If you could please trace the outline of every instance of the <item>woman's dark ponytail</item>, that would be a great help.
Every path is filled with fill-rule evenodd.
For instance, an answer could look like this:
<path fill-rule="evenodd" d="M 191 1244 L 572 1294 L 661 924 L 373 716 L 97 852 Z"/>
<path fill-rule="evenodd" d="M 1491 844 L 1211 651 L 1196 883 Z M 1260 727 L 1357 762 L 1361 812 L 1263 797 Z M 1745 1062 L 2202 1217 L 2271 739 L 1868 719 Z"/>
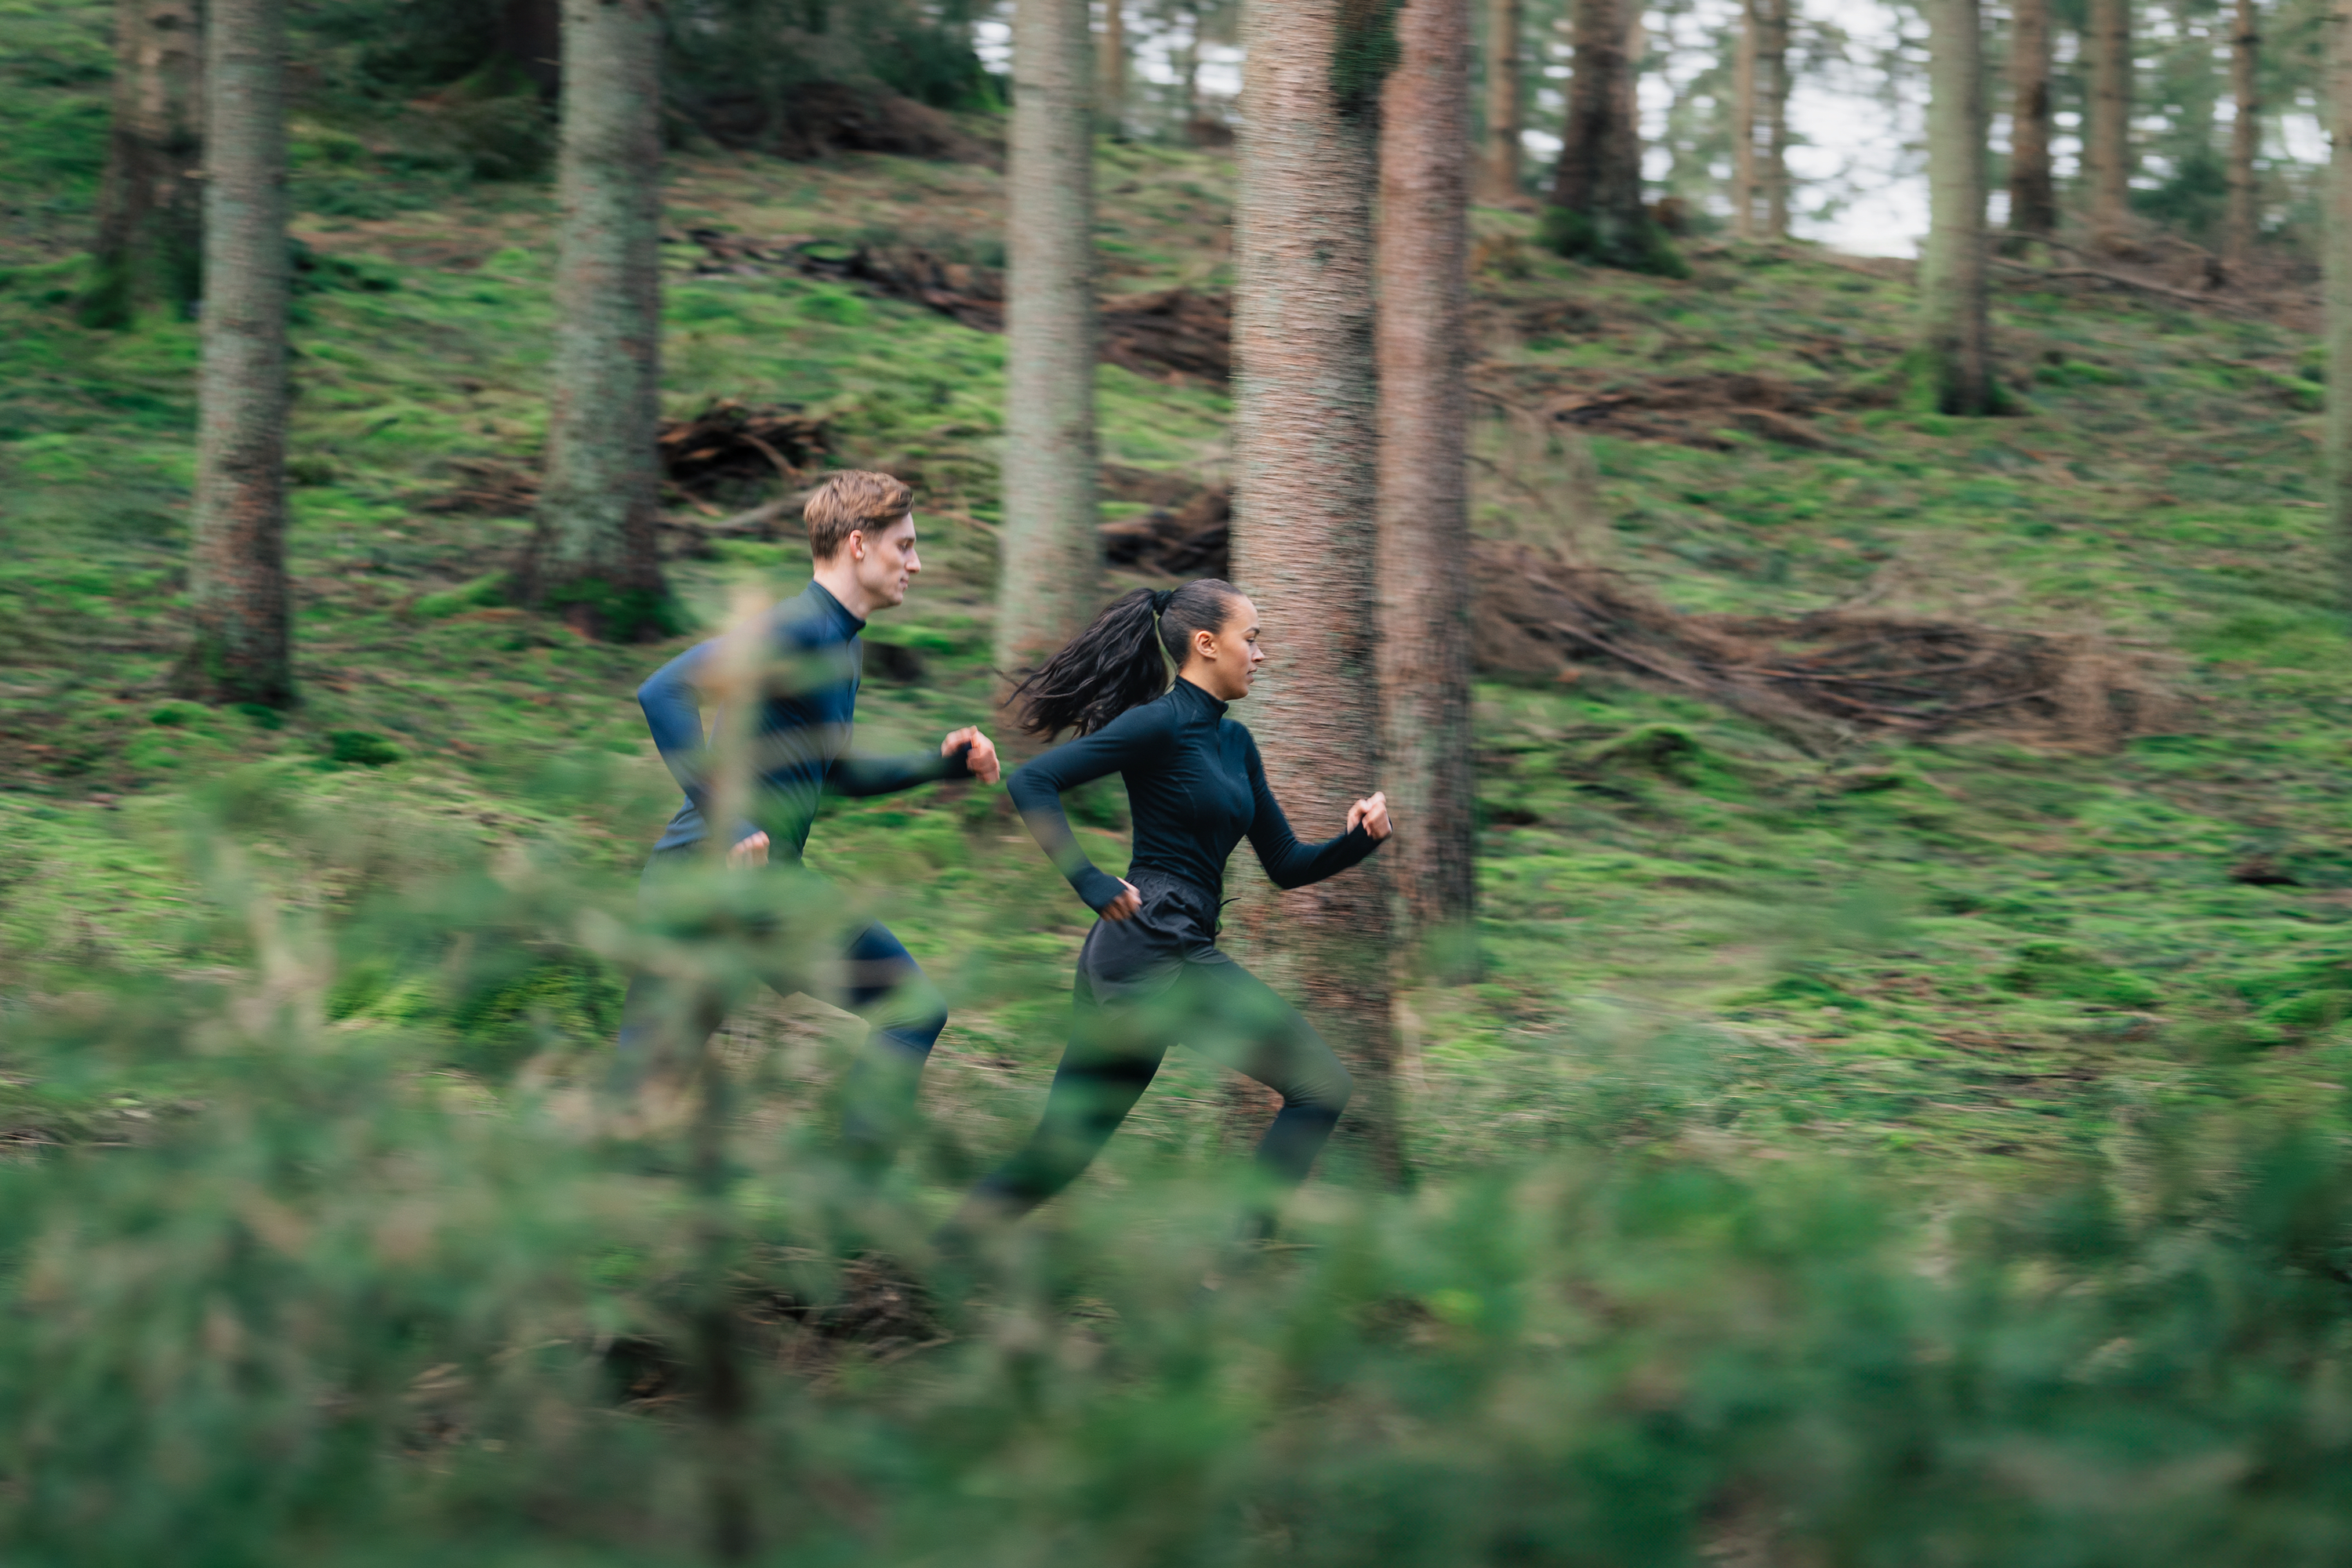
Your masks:
<path fill-rule="evenodd" d="M 1155 699 L 1168 687 L 1170 660 L 1181 668 L 1188 641 L 1196 630 L 1220 630 L 1237 591 L 1221 579 L 1200 579 L 1172 590 L 1135 589 L 1112 602 L 1084 629 L 1015 687 L 1011 700 L 1022 731 L 1049 739 L 1065 730 L 1082 735 L 1102 728 L 1129 709 Z"/>

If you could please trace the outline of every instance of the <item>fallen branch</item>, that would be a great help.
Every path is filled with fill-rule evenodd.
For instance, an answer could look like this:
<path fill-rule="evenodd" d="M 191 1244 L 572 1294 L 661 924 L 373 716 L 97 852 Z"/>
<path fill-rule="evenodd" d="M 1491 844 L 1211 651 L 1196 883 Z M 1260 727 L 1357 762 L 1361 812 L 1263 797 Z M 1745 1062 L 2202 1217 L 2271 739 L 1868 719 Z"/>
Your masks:
<path fill-rule="evenodd" d="M 2209 294 L 2195 293 L 2129 276 L 2085 267 L 2052 268 L 2009 261 L 1996 258 L 1990 258 L 1992 265 L 2040 280 L 2083 279 L 2097 280 L 2126 289 L 2137 289 L 2198 306 L 2221 308 L 2225 302 Z"/>

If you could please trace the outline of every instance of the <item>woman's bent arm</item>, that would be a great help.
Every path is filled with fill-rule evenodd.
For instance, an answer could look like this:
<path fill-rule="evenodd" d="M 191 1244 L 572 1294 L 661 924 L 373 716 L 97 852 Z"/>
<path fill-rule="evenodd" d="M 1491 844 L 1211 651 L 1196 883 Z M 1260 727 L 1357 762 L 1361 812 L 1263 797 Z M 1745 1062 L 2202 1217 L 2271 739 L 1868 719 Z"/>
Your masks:
<path fill-rule="evenodd" d="M 1291 889 L 1322 880 L 1361 861 L 1377 848 L 1377 842 L 1360 826 L 1335 837 L 1309 845 L 1298 840 L 1268 784 L 1253 737 L 1246 760 L 1255 811 L 1247 835 L 1270 879 L 1280 889 Z"/>
<path fill-rule="evenodd" d="M 1031 761 L 1012 776 L 1007 790 L 1031 832 L 1087 906 L 1099 912 L 1126 889 L 1121 880 L 1095 867 L 1076 842 L 1059 799 L 1061 792 L 1148 759 L 1166 739 L 1167 723 L 1161 705 L 1150 704 L 1128 710 L 1101 730 L 1071 742 Z"/>

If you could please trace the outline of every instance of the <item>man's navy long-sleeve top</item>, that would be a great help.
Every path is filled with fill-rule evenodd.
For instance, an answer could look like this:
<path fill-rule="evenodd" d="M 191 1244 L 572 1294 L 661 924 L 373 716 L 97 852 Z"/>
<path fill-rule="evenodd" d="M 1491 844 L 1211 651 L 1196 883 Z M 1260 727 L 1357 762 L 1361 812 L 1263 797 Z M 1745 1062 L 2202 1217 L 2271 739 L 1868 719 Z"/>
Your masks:
<path fill-rule="evenodd" d="M 803 593 L 771 611 L 761 682 L 761 712 L 749 740 L 755 798 L 749 804 L 753 821 L 737 824 L 730 837 L 738 843 L 758 827 L 771 834 L 771 854 L 801 854 L 824 791 L 856 796 L 881 795 L 939 780 L 970 777 L 964 752 L 861 757 L 851 747 L 856 702 L 862 673 L 862 621 L 814 581 Z M 696 676 L 720 647 L 716 640 L 698 645 L 671 661 L 646 681 L 637 693 L 656 747 L 688 797 L 654 847 L 664 850 L 698 843 L 706 837 L 709 765 Z"/>
<path fill-rule="evenodd" d="M 1129 871 L 1160 870 L 1219 893 L 1226 859 L 1246 835 L 1273 882 L 1286 889 L 1318 881 L 1359 862 L 1372 852 L 1377 843 L 1360 827 L 1312 846 L 1299 842 L 1267 784 L 1260 755 L 1248 729 L 1225 716 L 1227 704 L 1181 679 L 1161 697 L 1129 710 L 1100 729 L 1035 758 L 1015 773 L 1007 788 L 1031 830 L 1083 900 L 1097 912 L 1121 893 L 1120 881 L 1094 866 L 1076 843 L 1060 803 L 1060 792 L 1117 771 L 1124 777 L 1134 827 Z"/>

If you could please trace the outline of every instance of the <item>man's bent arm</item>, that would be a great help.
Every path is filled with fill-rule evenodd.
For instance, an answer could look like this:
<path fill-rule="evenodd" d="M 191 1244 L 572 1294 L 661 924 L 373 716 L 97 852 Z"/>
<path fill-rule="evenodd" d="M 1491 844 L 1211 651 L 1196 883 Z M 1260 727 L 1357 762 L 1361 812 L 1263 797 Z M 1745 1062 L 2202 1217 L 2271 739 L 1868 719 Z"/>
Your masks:
<path fill-rule="evenodd" d="M 666 765 L 695 806 L 708 816 L 708 787 L 704 771 L 706 745 L 696 674 L 717 643 L 707 641 L 676 657 L 646 680 L 636 693 L 656 745 Z"/>

